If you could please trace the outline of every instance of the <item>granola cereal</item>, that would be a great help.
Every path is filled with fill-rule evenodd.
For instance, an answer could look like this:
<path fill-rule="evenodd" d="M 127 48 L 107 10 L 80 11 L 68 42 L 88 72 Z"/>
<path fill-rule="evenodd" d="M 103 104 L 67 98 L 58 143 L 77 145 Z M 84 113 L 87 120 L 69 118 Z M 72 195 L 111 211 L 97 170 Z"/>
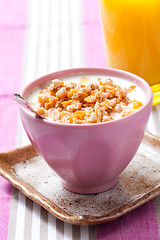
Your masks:
<path fill-rule="evenodd" d="M 74 82 L 70 81 L 62 81 L 58 79 L 52 80 L 51 84 L 42 88 L 39 92 L 37 101 L 31 102 L 31 104 L 34 110 L 47 119 L 57 122 L 61 123 L 82 124 L 98 123 L 111 121 L 118 118 L 122 118 L 131 114 L 135 112 L 144 105 L 143 103 L 134 99 L 131 99 L 128 95 L 135 91 L 137 87 L 135 84 L 130 84 L 129 88 L 122 87 L 117 84 L 110 78 L 103 78 L 97 77 L 97 81 L 92 82 L 87 77 L 83 77 L 78 81 Z"/>

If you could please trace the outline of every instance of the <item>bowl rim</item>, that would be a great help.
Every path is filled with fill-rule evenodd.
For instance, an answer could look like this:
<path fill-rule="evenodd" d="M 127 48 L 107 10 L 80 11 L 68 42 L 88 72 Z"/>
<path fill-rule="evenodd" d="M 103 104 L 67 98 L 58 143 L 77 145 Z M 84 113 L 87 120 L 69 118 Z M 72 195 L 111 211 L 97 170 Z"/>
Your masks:
<path fill-rule="evenodd" d="M 51 73 L 48 74 L 36 79 L 30 83 L 26 85 L 22 92 L 22 96 L 24 97 L 29 88 L 34 89 L 36 88 L 31 86 L 35 86 L 40 87 L 54 79 L 58 78 L 57 76 L 64 76 L 62 77 L 58 77 L 60 78 L 58 79 L 74 76 L 81 75 L 79 76 L 86 75 L 109 75 L 109 77 L 120 77 L 120 78 L 132 81 L 141 87 L 142 90 L 147 92 L 146 101 L 142 107 L 132 114 L 119 119 L 112 120 L 112 121 L 96 123 L 83 124 L 67 123 L 61 123 L 52 121 L 48 119 L 41 119 L 36 117 L 32 112 L 25 108 L 21 106 L 20 107 L 26 114 L 33 118 L 37 118 L 35 119 L 42 122 L 41 123 L 53 126 L 67 127 L 78 127 L 82 128 L 86 127 L 101 126 L 119 123 L 119 122 L 123 122 L 133 118 L 137 115 L 144 111 L 149 105 L 153 106 L 152 105 L 153 94 L 151 88 L 147 82 L 142 78 L 132 73 L 126 71 L 113 68 L 95 67 L 84 67 L 80 68 L 72 68 L 58 71 Z M 41 85 L 37 83 L 43 82 L 44 80 L 44 84 Z M 51 78 L 51 80 L 47 80 L 45 81 L 46 78 Z"/>

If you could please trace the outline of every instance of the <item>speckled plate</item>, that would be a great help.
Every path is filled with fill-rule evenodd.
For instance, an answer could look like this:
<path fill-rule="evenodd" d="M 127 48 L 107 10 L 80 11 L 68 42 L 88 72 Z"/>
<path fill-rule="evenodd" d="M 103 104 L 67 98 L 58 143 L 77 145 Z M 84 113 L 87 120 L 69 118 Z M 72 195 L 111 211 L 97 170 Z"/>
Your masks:
<path fill-rule="evenodd" d="M 142 143 L 136 155 L 132 161 L 119 178 L 119 182 L 114 187 L 107 191 L 102 193 L 89 195 L 77 194 L 68 191 L 61 186 L 58 176 L 50 169 L 41 156 L 37 155 L 37 154 L 31 145 L 23 148 L 16 149 L 10 152 L 0 154 L 0 174 L 24 194 L 31 199 L 39 204 L 55 216 L 60 219 L 67 222 L 78 225 L 91 225 L 103 223 L 111 221 L 135 209 L 139 206 L 159 195 L 160 195 L 160 139 L 154 136 L 149 133 L 145 133 Z"/>

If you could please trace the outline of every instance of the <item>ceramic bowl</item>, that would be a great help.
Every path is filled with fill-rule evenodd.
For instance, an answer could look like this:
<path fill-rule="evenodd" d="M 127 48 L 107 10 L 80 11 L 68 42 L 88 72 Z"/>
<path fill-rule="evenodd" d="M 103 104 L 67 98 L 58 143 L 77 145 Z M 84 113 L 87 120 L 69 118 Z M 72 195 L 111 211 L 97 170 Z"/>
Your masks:
<path fill-rule="evenodd" d="M 152 104 L 152 92 L 150 86 L 141 78 L 133 74 L 123 71 L 114 69 L 94 68 L 81 68 L 77 69 L 70 69 L 53 73 L 42 77 L 34 81 L 26 87 L 22 93 L 23 97 L 27 98 L 34 88 L 43 86 L 45 84 L 55 78 L 62 79 L 69 76 L 100 75 L 104 75 L 112 77 L 117 77 L 121 79 L 126 79 L 140 86 L 144 92 L 146 97 L 146 103 L 135 113 L 124 118 L 103 123 L 87 124 L 70 124 L 56 123 L 45 119 L 43 120 L 35 117 L 33 113 L 20 106 L 20 111 L 21 119 L 25 130 L 30 140 L 34 147 L 44 158 L 48 164 L 60 177 L 63 186 L 69 190 L 77 193 L 88 194 L 102 192 L 112 187 L 117 183 L 119 174 L 123 171 L 130 162 L 136 153 L 143 137 L 146 126 L 151 112 Z"/>

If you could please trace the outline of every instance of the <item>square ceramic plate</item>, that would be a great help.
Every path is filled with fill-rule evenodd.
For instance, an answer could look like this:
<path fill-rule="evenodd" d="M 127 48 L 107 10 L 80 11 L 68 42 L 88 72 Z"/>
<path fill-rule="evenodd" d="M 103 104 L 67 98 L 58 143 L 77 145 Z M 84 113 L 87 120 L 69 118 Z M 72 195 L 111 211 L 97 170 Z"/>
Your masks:
<path fill-rule="evenodd" d="M 15 187 L 28 197 L 39 204 L 55 216 L 60 219 L 67 222 L 78 225 L 93 225 L 112 221 L 152 199 L 160 194 L 160 139 L 148 133 L 145 133 L 142 143 L 136 155 L 126 169 L 122 173 L 117 184 L 109 190 L 102 193 L 87 195 L 73 193 L 68 191 L 61 186 L 59 179 L 55 172 L 51 170 L 42 157 L 37 154 L 31 145 L 23 148 L 16 149 L 10 152 L 0 154 L 0 174 L 5 178 Z"/>

